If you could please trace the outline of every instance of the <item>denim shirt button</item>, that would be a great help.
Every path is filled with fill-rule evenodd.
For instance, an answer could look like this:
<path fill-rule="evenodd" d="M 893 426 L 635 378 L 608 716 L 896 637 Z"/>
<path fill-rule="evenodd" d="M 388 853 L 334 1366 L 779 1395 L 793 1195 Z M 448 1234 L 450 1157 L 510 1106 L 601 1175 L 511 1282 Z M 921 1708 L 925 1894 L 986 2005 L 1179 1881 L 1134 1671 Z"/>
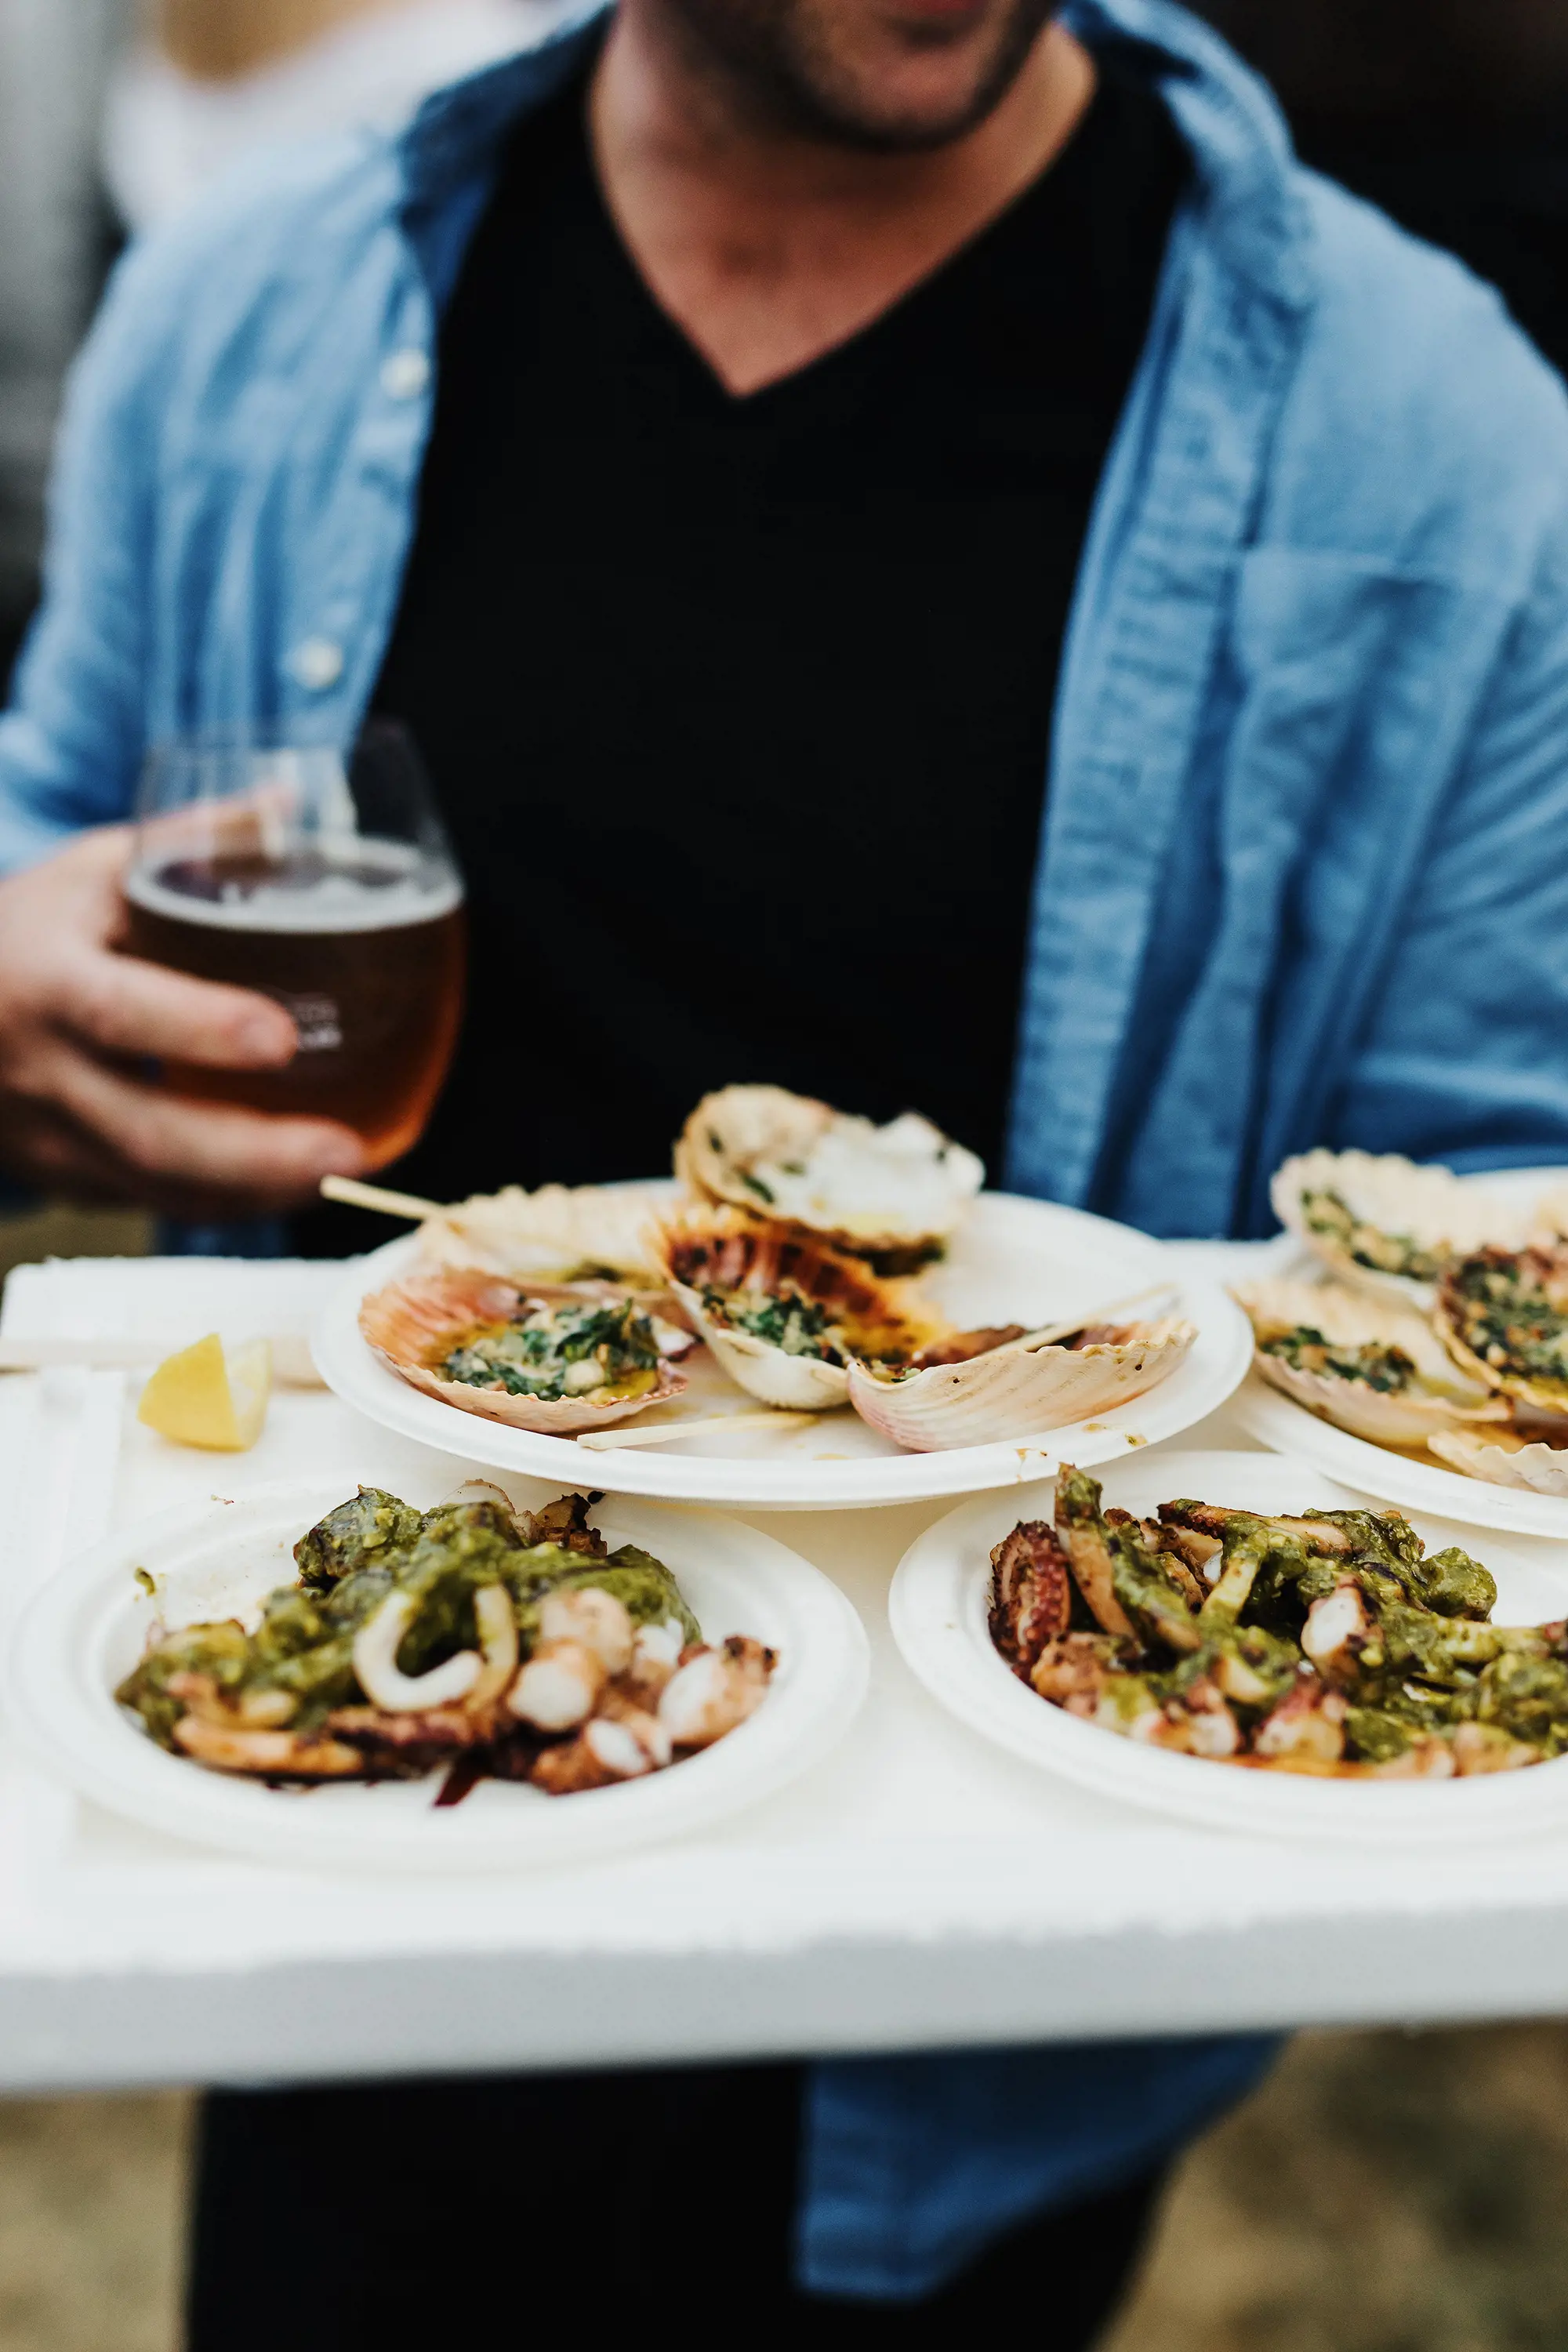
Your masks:
<path fill-rule="evenodd" d="M 289 657 L 289 667 L 297 682 L 311 691 L 324 691 L 338 683 L 344 669 L 344 654 L 341 646 L 326 637 L 314 636 L 300 642 Z"/>
<path fill-rule="evenodd" d="M 380 379 L 383 390 L 389 398 L 400 401 L 413 400 L 424 393 L 430 380 L 430 362 L 426 352 L 416 347 L 407 347 L 391 353 L 381 367 Z"/>

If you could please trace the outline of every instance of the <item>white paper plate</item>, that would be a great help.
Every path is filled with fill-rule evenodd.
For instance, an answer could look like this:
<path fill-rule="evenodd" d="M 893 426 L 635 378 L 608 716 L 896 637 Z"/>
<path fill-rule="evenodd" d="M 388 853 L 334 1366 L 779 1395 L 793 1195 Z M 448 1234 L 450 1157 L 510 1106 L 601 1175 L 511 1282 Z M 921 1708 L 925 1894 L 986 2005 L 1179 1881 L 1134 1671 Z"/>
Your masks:
<path fill-rule="evenodd" d="M 407 1270 L 417 1246 L 407 1235 L 358 1262 L 318 1323 L 311 1343 L 321 1376 L 343 1401 L 383 1426 L 439 1450 L 557 1483 L 758 1510 L 866 1507 L 991 1489 L 1054 1469 L 1060 1444 L 1080 1464 L 1102 1463 L 1191 1428 L 1231 1395 L 1251 1360 L 1251 1327 L 1219 1285 L 1191 1273 L 1147 1235 L 1086 1213 L 1006 1194 L 983 1195 L 930 1286 L 949 1313 L 973 1326 L 1060 1320 L 1168 1278 L 1200 1337 L 1184 1362 L 1157 1388 L 1102 1416 L 1019 1443 L 918 1455 L 897 1448 L 847 1409 L 791 1430 L 716 1433 L 650 1450 L 584 1451 L 574 1441 L 512 1430 L 422 1394 L 384 1366 L 359 1335 L 360 1299 Z M 691 1383 L 678 1405 L 655 1408 L 630 1427 L 757 1408 L 700 1350 L 684 1363 Z"/>
<path fill-rule="evenodd" d="M 1378 1495 L 1402 1507 L 1440 1515 L 1459 1525 L 1568 1541 L 1568 1501 L 1476 1479 L 1431 1461 L 1382 1448 L 1319 1417 L 1253 1372 L 1234 1398 L 1234 1411 L 1247 1433 L 1279 1452 L 1294 1455 L 1364 1496 Z M 1464 1181 L 1510 1202 L 1529 1202 L 1552 1190 L 1568 1188 L 1568 1167 L 1485 1173 Z M 1289 1253 L 1277 1272 L 1284 1278 L 1323 1273 L 1322 1262 L 1303 1245 Z"/>
<path fill-rule="evenodd" d="M 1254 1371 L 1234 1399 L 1233 1411 L 1248 1433 L 1281 1454 L 1290 1454 L 1365 1496 L 1375 1494 L 1413 1512 L 1426 1510 L 1465 1527 L 1568 1540 L 1568 1501 L 1506 1487 L 1371 1444 L 1322 1420 L 1272 1387 Z"/>
<path fill-rule="evenodd" d="M 1034 1695 L 1005 1665 L 991 1642 L 987 1622 L 991 1551 L 1019 1520 L 1052 1517 L 1054 1481 L 1007 1496 L 986 1496 L 950 1514 L 911 1545 L 896 1573 L 889 1602 L 892 1630 L 905 1660 L 935 1698 L 973 1729 L 1023 1759 L 1105 1795 L 1142 1807 L 1243 1833 L 1400 1843 L 1522 1835 L 1568 1822 L 1568 1758 L 1515 1773 L 1432 1783 L 1360 1783 L 1260 1773 L 1146 1748 L 1076 1718 Z M 1260 1454 L 1171 1452 L 1112 1465 L 1103 1478 L 1106 1501 L 1143 1517 L 1163 1502 L 1183 1496 L 1270 1514 L 1359 1506 L 1361 1499 L 1295 1462 Z M 1537 1568 L 1495 1542 L 1476 1549 L 1497 1578 L 1499 1622 L 1534 1623 L 1568 1614 L 1568 1562 L 1560 1575 Z M 1464 1540 L 1464 1530 L 1411 1513 L 1429 1550 Z"/>
<path fill-rule="evenodd" d="M 31 1748 L 77 1790 L 113 1811 L 165 1832 L 287 1865 L 426 1873 L 569 1864 L 698 1830 L 772 1793 L 813 1766 L 849 1727 L 865 1696 L 869 1658 L 864 1628 L 850 1603 L 826 1577 L 773 1538 L 722 1517 L 648 1505 L 621 1506 L 595 1517 L 611 1547 L 634 1541 L 669 1565 L 710 1638 L 746 1632 L 779 1650 L 780 1664 L 763 1706 L 724 1740 L 664 1771 L 622 1786 L 554 1800 L 525 1785 L 482 1781 L 457 1808 L 432 1809 L 439 1779 L 283 1790 L 207 1770 L 160 1749 L 113 1702 L 112 1689 L 139 1656 L 154 1614 L 174 1623 L 224 1615 L 294 1578 L 293 1542 L 356 1485 L 352 1474 L 266 1486 L 226 1503 L 182 1507 L 106 1541 L 62 1569 L 33 1600 L 19 1626 L 6 1680 L 13 1719 Z M 162 1581 L 156 1604 L 132 1579 L 138 1565 Z M 439 1496 L 411 1480 L 406 1498 L 427 1508 Z"/>

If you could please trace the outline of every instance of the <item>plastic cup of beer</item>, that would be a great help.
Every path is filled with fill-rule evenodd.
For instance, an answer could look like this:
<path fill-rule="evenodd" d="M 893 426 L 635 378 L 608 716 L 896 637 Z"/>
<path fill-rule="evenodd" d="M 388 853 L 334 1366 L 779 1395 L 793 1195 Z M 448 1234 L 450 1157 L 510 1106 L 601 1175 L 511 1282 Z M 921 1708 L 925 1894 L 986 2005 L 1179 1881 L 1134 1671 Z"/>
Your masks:
<path fill-rule="evenodd" d="M 160 745 L 147 757 L 138 797 L 136 844 L 123 883 L 127 914 L 123 950 L 172 970 L 265 993 L 291 1014 L 300 1040 L 291 1062 L 276 1070 L 234 1072 L 166 1062 L 163 1081 L 180 1095 L 280 1114 L 331 1118 L 356 1130 L 374 1168 L 408 1150 L 426 1123 L 450 1062 L 461 1021 L 466 961 L 464 891 L 412 739 L 396 724 L 372 721 L 349 754 L 327 746 L 204 740 Z"/>

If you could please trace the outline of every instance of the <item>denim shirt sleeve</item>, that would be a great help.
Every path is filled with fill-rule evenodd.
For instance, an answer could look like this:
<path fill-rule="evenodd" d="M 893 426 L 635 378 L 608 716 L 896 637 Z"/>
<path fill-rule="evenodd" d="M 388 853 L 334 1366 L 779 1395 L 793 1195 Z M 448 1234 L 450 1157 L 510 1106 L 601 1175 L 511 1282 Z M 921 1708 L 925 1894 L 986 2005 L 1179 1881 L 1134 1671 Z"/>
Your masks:
<path fill-rule="evenodd" d="M 795 2253 L 797 2281 L 808 2293 L 881 2303 L 913 2302 L 943 2285 L 999 2235 L 1036 2216 L 1106 2193 L 1167 2160 L 1186 2139 L 1258 2084 L 1279 2045 L 1269 2036 L 1228 2036 L 841 2061 L 814 2068 L 805 2107 L 802 2197 Z"/>
<path fill-rule="evenodd" d="M 44 604 L 18 664 L 10 707 L 0 719 L 0 872 L 33 863 L 79 828 L 121 819 L 129 812 L 144 738 L 151 572 L 155 545 L 153 447 L 160 420 L 151 313 L 160 303 L 155 274 L 145 253 L 133 252 L 121 265 L 70 381 L 52 479 Z"/>
<path fill-rule="evenodd" d="M 1393 1149 L 1467 1167 L 1533 1164 L 1560 1156 L 1568 1135 L 1568 483 L 1542 484 L 1542 502 L 1555 507 L 1529 602 L 1513 625 L 1454 787 L 1437 814 L 1394 943 L 1385 982 L 1332 1124 L 1337 1135 L 1374 1150 Z"/>

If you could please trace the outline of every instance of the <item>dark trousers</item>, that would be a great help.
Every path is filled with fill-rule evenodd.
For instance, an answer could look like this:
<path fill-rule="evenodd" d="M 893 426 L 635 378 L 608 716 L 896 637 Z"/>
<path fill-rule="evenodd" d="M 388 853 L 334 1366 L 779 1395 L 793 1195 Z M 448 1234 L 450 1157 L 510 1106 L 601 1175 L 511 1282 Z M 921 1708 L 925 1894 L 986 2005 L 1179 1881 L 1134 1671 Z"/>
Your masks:
<path fill-rule="evenodd" d="M 790 2273 L 804 2069 L 771 2065 L 428 2082 L 210 2095 L 202 2116 L 189 2293 L 188 2352 L 420 2352 L 497 2326 L 521 2341 L 543 2329 L 567 2342 L 653 2325 L 661 2308 L 695 2317 L 700 2336 L 749 2337 L 761 2321 L 791 2316 L 819 2347 L 956 2347 L 978 2323 L 1023 2322 L 1037 2352 L 1077 2352 L 1094 2344 L 1140 2253 L 1159 2176 L 1014 2231 L 937 2295 L 911 2307 L 804 2296 Z"/>

